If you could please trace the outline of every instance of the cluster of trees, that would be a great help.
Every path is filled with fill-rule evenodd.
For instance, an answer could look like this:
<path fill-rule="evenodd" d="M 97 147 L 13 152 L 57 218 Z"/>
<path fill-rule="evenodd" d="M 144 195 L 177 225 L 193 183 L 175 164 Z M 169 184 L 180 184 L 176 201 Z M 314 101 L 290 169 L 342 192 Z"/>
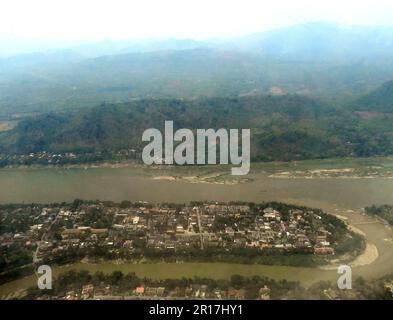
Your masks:
<path fill-rule="evenodd" d="M 183 251 L 179 250 L 175 251 L 171 250 L 164 250 L 145 249 L 142 256 L 152 261 L 156 261 L 174 262 L 179 261 L 196 262 L 221 262 L 232 263 L 251 264 L 278 265 L 291 266 L 314 267 L 326 264 L 327 260 L 327 257 L 316 256 L 312 255 L 312 249 L 302 248 L 288 252 L 283 250 L 273 249 L 260 251 L 252 248 L 232 248 L 224 252 L 222 248 L 212 247 L 207 247 L 203 251 L 199 248 L 189 248 Z"/>
<path fill-rule="evenodd" d="M 6 245 L 0 249 L 0 274 L 15 270 L 21 267 L 28 265 L 32 262 L 32 250 L 23 246 L 18 243 L 14 243 L 6 247 Z"/>
<path fill-rule="evenodd" d="M 109 213 L 104 213 L 102 209 L 98 207 L 89 207 L 84 218 L 84 223 L 89 226 L 93 228 L 109 228 L 112 226 L 113 222 L 113 214 Z"/>
<path fill-rule="evenodd" d="M 41 212 L 41 211 L 44 206 L 41 204 L 24 204 L 0 204 L 0 234 L 4 234 L 9 233 L 14 234 L 19 233 L 23 233 L 29 230 L 30 226 L 37 223 L 37 217 Z"/>
<path fill-rule="evenodd" d="M 387 113 L 391 113 L 393 108 L 393 81 L 389 81 L 378 88 L 369 94 L 361 97 L 352 103 L 352 109 L 360 111 L 369 111 Z"/>

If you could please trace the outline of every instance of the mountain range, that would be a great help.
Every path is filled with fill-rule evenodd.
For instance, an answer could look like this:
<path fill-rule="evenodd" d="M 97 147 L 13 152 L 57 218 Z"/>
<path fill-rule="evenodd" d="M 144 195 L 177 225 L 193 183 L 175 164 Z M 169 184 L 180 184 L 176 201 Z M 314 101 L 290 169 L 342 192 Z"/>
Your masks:
<path fill-rule="evenodd" d="M 336 105 L 348 104 L 393 78 L 393 27 L 343 27 L 322 23 L 310 23 L 301 25 L 224 40 L 197 41 L 189 39 L 167 39 L 143 41 L 105 41 L 74 46 L 62 49 L 18 55 L 0 59 L 0 116 L 10 117 L 56 110 L 79 109 L 104 103 L 118 103 L 141 99 L 157 98 L 194 99 L 202 97 L 237 97 L 267 94 L 298 94 L 322 99 Z"/>

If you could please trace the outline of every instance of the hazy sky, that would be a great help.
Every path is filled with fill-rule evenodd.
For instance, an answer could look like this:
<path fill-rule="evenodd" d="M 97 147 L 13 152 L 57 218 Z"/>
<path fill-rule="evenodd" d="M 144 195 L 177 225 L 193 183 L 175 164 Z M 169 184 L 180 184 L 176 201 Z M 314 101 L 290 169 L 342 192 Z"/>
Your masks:
<path fill-rule="evenodd" d="M 69 40 L 89 40 L 155 37 L 188 37 L 198 39 L 210 37 L 225 37 L 259 31 L 310 21 L 326 21 L 349 25 L 393 25 L 393 0 L 331 0 L 327 1 L 311 0 L 273 0 L 269 1 L 253 0 L 226 1 L 210 0 L 35 0 L 0 0 L 0 38 L 21 38 Z"/>

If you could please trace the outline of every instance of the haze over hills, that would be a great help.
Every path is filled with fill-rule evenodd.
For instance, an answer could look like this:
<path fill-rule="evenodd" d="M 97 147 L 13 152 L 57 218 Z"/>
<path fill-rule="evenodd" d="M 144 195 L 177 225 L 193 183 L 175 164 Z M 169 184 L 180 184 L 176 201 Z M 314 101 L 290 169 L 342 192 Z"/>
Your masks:
<path fill-rule="evenodd" d="M 326 62 L 331 61 L 335 63 L 346 63 L 355 61 L 385 58 L 389 58 L 393 52 L 393 27 L 346 27 L 325 23 L 308 23 L 261 33 L 257 33 L 232 40 L 233 47 L 249 51 L 257 52 L 266 56 L 270 56 L 279 60 L 317 62 Z"/>
<path fill-rule="evenodd" d="M 196 98 L 206 96 L 241 96 L 265 94 L 275 88 L 278 93 L 296 93 L 324 99 L 340 105 L 372 90 L 393 78 L 393 27 L 356 27 L 346 28 L 323 23 L 311 23 L 225 40 L 197 41 L 185 39 L 173 39 L 132 42 L 122 41 L 105 41 L 38 53 L 26 54 L 0 59 L 0 115 L 11 116 L 15 114 L 79 108 L 96 105 L 103 102 L 114 103 L 146 98 Z"/>
<path fill-rule="evenodd" d="M 92 58 L 100 56 L 130 53 L 140 53 L 156 51 L 194 49 L 200 47 L 220 48 L 230 50 L 241 50 L 261 54 L 279 59 L 283 58 L 287 59 L 307 61 L 335 60 L 339 58 L 346 60 L 355 58 L 388 57 L 393 53 L 393 27 L 377 26 L 373 27 L 359 26 L 342 26 L 320 22 L 308 23 L 251 34 L 245 36 L 222 39 L 196 40 L 184 38 L 155 38 L 135 40 L 105 40 L 94 42 L 65 43 L 61 46 L 58 42 L 51 50 L 49 44 L 41 45 L 43 49 L 26 49 L 21 54 L 4 56 L 5 48 L 0 47 L 0 58 L 11 58 L 28 54 L 41 52 L 45 54 L 52 54 L 66 50 L 86 58 Z M 15 41 L 8 40 L 7 47 L 12 47 Z"/>

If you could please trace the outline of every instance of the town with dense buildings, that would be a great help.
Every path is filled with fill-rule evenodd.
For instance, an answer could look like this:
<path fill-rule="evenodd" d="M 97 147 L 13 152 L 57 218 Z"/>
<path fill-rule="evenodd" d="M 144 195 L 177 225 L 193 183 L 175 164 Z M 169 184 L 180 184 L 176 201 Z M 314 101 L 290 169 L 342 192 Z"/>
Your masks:
<path fill-rule="evenodd" d="M 285 206 L 282 212 L 270 206 L 262 206 L 238 204 L 200 203 L 193 205 L 154 205 L 144 202 L 137 203 L 123 202 L 119 204 L 76 201 L 72 204 L 58 204 L 50 206 L 6 206 L 1 209 L 2 231 L 0 237 L 2 249 L 12 246 L 19 246 L 25 249 L 31 249 L 34 262 L 48 261 L 62 255 L 69 250 L 79 249 L 82 253 L 100 248 L 111 254 L 113 258 L 124 258 L 131 257 L 138 253 L 165 252 L 181 253 L 200 251 L 216 248 L 224 252 L 236 249 L 251 249 L 263 251 L 272 251 L 299 252 L 320 255 L 334 255 L 337 243 L 333 243 L 332 225 L 324 220 L 325 214 L 318 211 Z"/>
<path fill-rule="evenodd" d="M 219 257 L 233 257 L 230 261 L 253 262 L 255 257 L 293 256 L 300 255 L 303 261 L 305 256 L 326 258 L 335 256 L 344 250 L 342 246 L 348 245 L 343 239 L 354 237 L 340 220 L 319 210 L 276 203 L 266 204 L 202 202 L 187 204 L 156 204 L 124 201 L 120 203 L 76 200 L 72 203 L 44 205 L 40 204 L 2 205 L 0 209 L 1 268 L 4 281 L 18 270 L 23 274 L 23 270 L 43 264 L 63 264 L 87 259 L 130 260 L 141 263 L 151 260 L 192 261 L 218 261 Z M 298 293 L 300 284 L 280 283 L 257 277 L 253 280 L 242 278 L 221 282 L 214 280 L 172 280 L 158 281 L 138 278 L 135 274 L 124 275 L 120 272 L 111 275 L 97 274 L 93 275 L 80 271 L 76 277 L 69 273 L 60 277 L 54 299 L 148 299 L 152 298 L 233 299 L 269 299 L 271 295 L 276 298 L 285 291 L 282 287 L 289 286 Z M 37 298 L 53 297 L 33 290 L 32 297 Z M 335 297 L 334 293 L 325 290 L 324 298 Z M 258 282 L 258 288 L 251 284 Z"/>

